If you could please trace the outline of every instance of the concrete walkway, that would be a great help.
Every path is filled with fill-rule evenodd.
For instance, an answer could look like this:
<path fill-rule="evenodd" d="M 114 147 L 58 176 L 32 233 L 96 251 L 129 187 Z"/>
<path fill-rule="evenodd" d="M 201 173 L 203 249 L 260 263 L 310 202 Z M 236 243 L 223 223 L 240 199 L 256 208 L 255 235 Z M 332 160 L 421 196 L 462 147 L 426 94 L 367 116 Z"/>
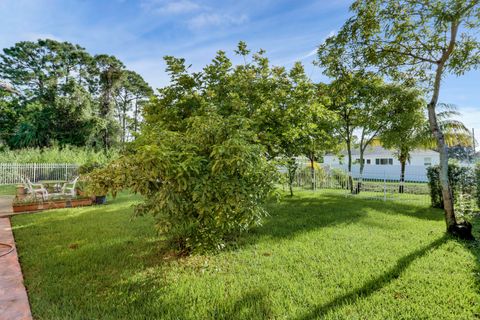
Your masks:
<path fill-rule="evenodd" d="M 14 197 L 12 196 L 0 196 L 0 217 L 3 217 L 8 216 L 13 214 L 12 208 L 12 204 Z"/>
<path fill-rule="evenodd" d="M 0 218 L 0 243 L 4 243 L 13 246 L 13 251 L 1 257 L 1 255 L 8 252 L 8 248 L 2 245 L 0 245 L 0 319 L 11 320 L 32 320 L 30 308 L 27 293 L 23 281 L 23 277 L 19 263 L 10 222 L 9 218 Z"/>

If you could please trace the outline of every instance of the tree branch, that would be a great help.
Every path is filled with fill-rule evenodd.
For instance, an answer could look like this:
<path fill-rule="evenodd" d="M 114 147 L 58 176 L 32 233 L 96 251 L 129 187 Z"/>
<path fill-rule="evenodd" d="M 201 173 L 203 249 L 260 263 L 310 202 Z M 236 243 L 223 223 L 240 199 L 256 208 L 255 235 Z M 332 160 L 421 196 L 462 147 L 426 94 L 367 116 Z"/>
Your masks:
<path fill-rule="evenodd" d="M 410 52 L 403 52 L 398 50 L 383 48 L 376 52 L 378 53 L 387 52 L 394 53 L 405 56 L 409 56 L 415 59 L 425 62 L 433 63 L 434 64 L 438 64 L 439 62 L 439 61 L 427 58 L 414 54 Z"/>

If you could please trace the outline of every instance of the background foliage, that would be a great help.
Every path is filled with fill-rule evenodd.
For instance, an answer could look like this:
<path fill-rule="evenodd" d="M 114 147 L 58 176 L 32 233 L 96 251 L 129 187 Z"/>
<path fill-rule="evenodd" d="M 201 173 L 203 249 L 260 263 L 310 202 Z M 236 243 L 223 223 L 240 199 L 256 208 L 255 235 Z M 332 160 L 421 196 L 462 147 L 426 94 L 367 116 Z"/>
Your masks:
<path fill-rule="evenodd" d="M 57 146 L 53 146 L 49 148 L 27 148 L 16 150 L 11 150 L 7 149 L 0 152 L 0 163 L 75 163 L 81 165 L 91 162 L 94 160 L 99 163 L 105 163 L 118 156 L 118 151 L 112 149 L 107 152 L 102 151 L 98 151 L 92 148 L 69 146 L 61 147 Z"/>
<path fill-rule="evenodd" d="M 12 148 L 44 147 L 56 144 L 62 145 L 88 146 L 107 149 L 129 138 L 137 131 L 142 103 L 153 91 L 138 73 L 125 69 L 123 63 L 113 56 L 103 54 L 92 56 L 81 47 L 70 43 L 47 39 L 34 42 L 28 41 L 20 42 L 9 48 L 5 48 L 0 56 L 0 80 L 9 84 L 12 90 L 0 92 L 0 141 Z"/>

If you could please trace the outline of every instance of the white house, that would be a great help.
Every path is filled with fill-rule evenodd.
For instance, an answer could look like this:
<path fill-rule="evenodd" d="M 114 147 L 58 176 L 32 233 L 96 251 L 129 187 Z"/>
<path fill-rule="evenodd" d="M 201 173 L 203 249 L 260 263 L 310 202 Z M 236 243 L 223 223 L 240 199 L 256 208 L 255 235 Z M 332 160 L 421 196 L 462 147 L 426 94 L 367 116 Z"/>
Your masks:
<path fill-rule="evenodd" d="M 385 166 L 388 165 L 400 165 L 400 164 L 395 155 L 395 151 L 386 149 L 380 146 L 375 146 L 373 147 L 367 147 L 364 153 L 364 157 L 365 165 Z M 437 151 L 420 149 L 415 149 L 410 154 L 410 160 L 406 165 L 421 166 L 430 166 L 439 164 L 439 154 Z M 324 163 L 330 165 L 347 164 L 347 159 L 348 155 L 346 150 L 339 154 L 341 155 L 328 154 L 324 156 Z M 353 162 L 360 163 L 360 154 L 358 149 L 356 150 L 352 150 L 352 158 Z"/>
<path fill-rule="evenodd" d="M 367 147 L 364 154 L 364 178 L 380 179 L 384 178 L 389 179 L 398 179 L 400 174 L 400 164 L 395 155 L 395 151 L 386 149 L 380 146 Z M 406 180 L 417 181 L 427 181 L 426 168 L 430 166 L 439 164 L 439 153 L 435 151 L 426 149 L 416 149 L 410 153 L 410 160 L 406 165 Z M 324 165 L 332 167 L 338 167 L 346 170 L 348 161 L 347 151 L 343 151 L 338 155 L 330 154 L 324 155 Z M 353 163 L 352 174 L 355 176 L 359 175 L 359 167 L 360 157 L 359 150 L 352 150 L 352 159 Z"/>

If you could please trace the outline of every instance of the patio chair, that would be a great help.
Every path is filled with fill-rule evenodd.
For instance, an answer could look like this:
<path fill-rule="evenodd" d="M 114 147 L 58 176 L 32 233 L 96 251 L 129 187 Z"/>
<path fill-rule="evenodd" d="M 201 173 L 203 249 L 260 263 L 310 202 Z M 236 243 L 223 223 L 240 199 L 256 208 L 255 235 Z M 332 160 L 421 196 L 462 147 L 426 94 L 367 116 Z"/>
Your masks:
<path fill-rule="evenodd" d="M 41 195 L 43 200 L 47 200 L 49 195 L 47 189 L 42 185 L 44 184 L 36 183 L 32 183 L 28 178 L 22 179 L 24 184 L 27 188 L 28 192 L 29 193 L 34 197 L 36 198 L 37 194 Z"/>
<path fill-rule="evenodd" d="M 78 175 L 75 179 L 64 184 L 61 191 L 61 194 L 67 196 L 71 196 L 72 198 L 76 196 L 76 185 L 79 178 Z"/>

